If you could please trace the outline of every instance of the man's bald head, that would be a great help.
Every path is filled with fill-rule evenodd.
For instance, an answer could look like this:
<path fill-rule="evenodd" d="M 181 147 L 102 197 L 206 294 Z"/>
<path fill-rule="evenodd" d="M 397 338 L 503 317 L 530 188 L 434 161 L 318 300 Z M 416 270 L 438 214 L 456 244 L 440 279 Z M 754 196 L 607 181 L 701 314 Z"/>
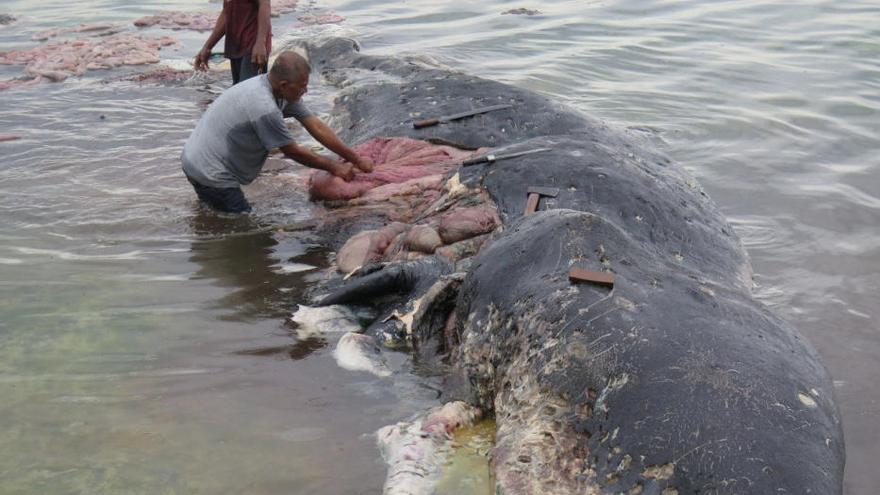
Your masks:
<path fill-rule="evenodd" d="M 311 69 L 310 65 L 306 59 L 297 53 L 292 51 L 284 51 L 279 54 L 275 60 L 270 71 L 270 75 L 279 81 L 283 81 L 295 82 L 304 75 L 307 77 L 310 73 Z"/>

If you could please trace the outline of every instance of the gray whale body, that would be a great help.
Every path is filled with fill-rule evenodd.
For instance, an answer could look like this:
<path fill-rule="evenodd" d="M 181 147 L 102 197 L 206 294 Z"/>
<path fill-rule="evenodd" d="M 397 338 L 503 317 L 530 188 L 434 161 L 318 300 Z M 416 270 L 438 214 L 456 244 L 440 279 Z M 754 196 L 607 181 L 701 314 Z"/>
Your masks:
<path fill-rule="evenodd" d="M 307 46 L 311 61 L 326 79 L 344 88 L 334 106 L 332 121 L 344 139 L 357 142 L 378 136 L 407 136 L 470 148 L 493 147 L 496 154 L 546 147 L 551 151 L 458 170 L 462 184 L 485 190 L 495 203 L 503 225 L 477 255 L 454 264 L 432 258 L 372 268 L 359 277 L 327 287 L 335 291 L 323 303 L 365 303 L 372 298 L 405 302 L 422 296 L 434 281 L 445 281 L 442 300 L 413 325 L 412 338 L 420 358 L 439 353 L 449 367 L 445 398 L 464 400 L 496 416 L 497 434 L 491 461 L 498 493 L 702 494 L 841 493 L 845 458 L 843 435 L 831 381 L 816 352 L 794 328 L 752 297 L 750 263 L 737 235 L 695 180 L 639 138 L 523 89 L 408 60 L 361 55 L 354 41 L 336 38 Z M 417 117 L 448 114 L 499 103 L 514 103 L 514 107 L 431 128 L 414 129 L 410 123 Z M 572 265 L 615 273 L 614 288 L 569 282 L 567 272 Z M 539 212 L 523 217 L 527 187 L 559 187 L 559 196 L 542 202 Z M 336 248 L 360 221 L 348 219 L 348 224 L 318 231 Z"/>

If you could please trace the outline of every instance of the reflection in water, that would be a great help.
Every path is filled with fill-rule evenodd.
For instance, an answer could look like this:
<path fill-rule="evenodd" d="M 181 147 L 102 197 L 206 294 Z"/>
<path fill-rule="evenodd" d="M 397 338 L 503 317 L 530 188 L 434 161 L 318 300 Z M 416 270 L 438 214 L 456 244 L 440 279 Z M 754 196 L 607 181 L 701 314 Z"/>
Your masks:
<path fill-rule="evenodd" d="M 298 360 L 306 358 L 314 352 L 327 346 L 326 340 L 319 338 L 309 338 L 297 342 L 291 345 L 267 347 L 263 347 L 238 351 L 234 353 L 238 355 L 261 356 L 276 356 L 285 354 L 293 360 Z"/>
<path fill-rule="evenodd" d="M 309 286 L 315 271 L 325 265 L 326 252 L 307 244 L 293 234 L 277 230 L 254 215 L 223 215 L 201 206 L 190 220 L 194 235 L 190 260 L 200 266 L 195 276 L 214 280 L 217 285 L 232 288 L 232 291 L 217 301 L 216 306 L 231 311 L 220 317 L 226 321 L 252 321 L 256 319 L 278 319 L 287 322 L 292 309 L 303 296 L 304 289 Z M 318 339 L 308 339 L 289 345 L 243 350 L 236 354 L 267 356 L 286 353 L 293 359 L 301 359 L 326 345 L 325 341 Z"/>

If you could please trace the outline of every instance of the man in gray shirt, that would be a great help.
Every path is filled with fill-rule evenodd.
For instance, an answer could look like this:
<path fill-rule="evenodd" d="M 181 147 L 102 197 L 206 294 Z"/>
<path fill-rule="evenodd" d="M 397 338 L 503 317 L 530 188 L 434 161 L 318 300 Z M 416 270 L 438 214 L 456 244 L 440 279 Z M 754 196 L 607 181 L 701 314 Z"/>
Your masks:
<path fill-rule="evenodd" d="M 360 156 L 338 138 L 333 131 L 307 109 L 299 99 L 306 93 L 310 70 L 308 62 L 301 56 L 286 50 L 278 56 L 269 73 L 251 78 L 228 89 L 210 105 L 185 144 L 181 157 L 184 172 L 201 200 L 217 210 L 233 213 L 248 212 L 251 208 L 239 186 L 251 183 L 259 173 L 270 151 L 277 147 L 288 157 L 308 167 L 324 170 L 347 181 L 354 177 L 354 167 L 366 172 L 372 171 L 373 163 L 368 159 Z M 285 117 L 295 117 L 317 141 L 347 161 L 341 162 L 318 154 L 295 144 L 292 136 L 284 121 Z"/>

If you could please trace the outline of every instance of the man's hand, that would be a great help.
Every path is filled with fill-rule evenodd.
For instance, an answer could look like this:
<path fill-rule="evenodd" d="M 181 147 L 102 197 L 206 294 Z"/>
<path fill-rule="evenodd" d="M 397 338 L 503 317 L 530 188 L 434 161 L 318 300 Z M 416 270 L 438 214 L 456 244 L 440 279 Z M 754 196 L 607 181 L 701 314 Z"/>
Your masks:
<path fill-rule="evenodd" d="M 337 164 L 330 170 L 329 170 L 331 174 L 342 179 L 347 182 L 352 180 L 354 177 L 354 167 L 351 163 L 347 162 L 342 162 Z"/>
<path fill-rule="evenodd" d="M 300 120 L 300 122 L 310 135 L 327 148 L 335 153 L 344 159 L 349 160 L 361 171 L 369 173 L 374 169 L 375 165 L 372 160 L 359 155 L 339 139 L 335 132 L 314 115 L 311 115 Z"/>
<path fill-rule="evenodd" d="M 200 71 L 206 71 L 208 68 L 208 61 L 210 57 L 210 51 L 203 49 L 196 55 L 193 63 L 194 69 Z"/>
<path fill-rule="evenodd" d="M 354 164 L 357 168 L 364 172 L 369 173 L 374 169 L 374 165 L 373 161 L 368 158 L 359 157 L 359 158 Z"/>
<path fill-rule="evenodd" d="M 253 47 L 251 57 L 251 63 L 258 68 L 258 72 L 262 72 L 264 66 L 266 66 L 268 58 L 267 57 L 266 48 L 264 44 L 257 42 Z"/>

